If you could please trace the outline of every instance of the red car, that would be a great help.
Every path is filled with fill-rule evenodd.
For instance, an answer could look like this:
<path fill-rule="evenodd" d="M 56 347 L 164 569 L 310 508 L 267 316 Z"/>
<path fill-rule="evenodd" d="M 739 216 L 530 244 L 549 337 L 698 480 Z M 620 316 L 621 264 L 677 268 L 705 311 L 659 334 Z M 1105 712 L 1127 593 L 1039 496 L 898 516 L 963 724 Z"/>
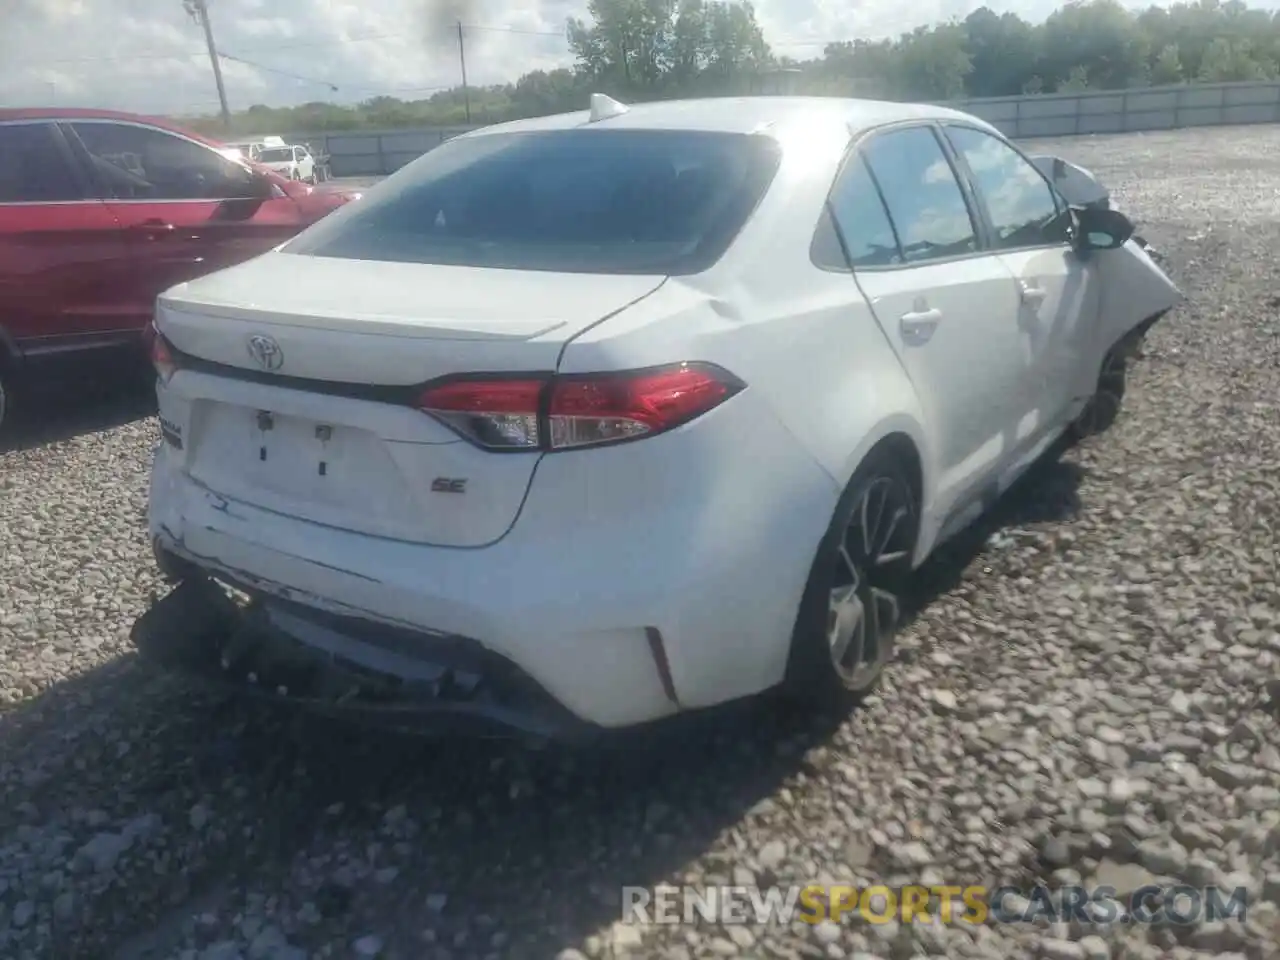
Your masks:
<path fill-rule="evenodd" d="M 176 284 L 265 253 L 358 194 L 309 187 L 263 168 L 228 158 L 218 144 L 161 120 L 99 110 L 43 109 L 0 109 L 0 429 L 11 406 L 12 384 L 19 375 L 45 361 L 95 358 L 138 345 L 150 321 L 157 294 Z"/>

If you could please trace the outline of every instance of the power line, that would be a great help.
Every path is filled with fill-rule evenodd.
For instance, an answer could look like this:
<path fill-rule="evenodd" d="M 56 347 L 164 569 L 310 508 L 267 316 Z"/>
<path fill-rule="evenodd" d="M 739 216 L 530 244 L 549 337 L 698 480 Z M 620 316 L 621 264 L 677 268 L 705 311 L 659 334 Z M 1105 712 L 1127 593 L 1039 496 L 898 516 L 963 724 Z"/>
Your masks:
<path fill-rule="evenodd" d="M 265 65 L 218 50 L 218 55 L 223 59 L 243 64 L 258 70 L 301 81 L 328 87 L 333 92 L 339 92 L 339 87 L 331 82 L 301 75 Z"/>
<path fill-rule="evenodd" d="M 414 35 L 403 31 L 395 33 L 374 34 L 364 36 L 333 38 L 324 40 L 263 44 L 240 48 L 241 52 L 267 51 L 271 52 L 344 46 L 359 43 L 417 39 Z M 123 61 L 179 61 L 206 56 L 205 50 L 195 50 L 188 52 L 168 54 L 145 53 L 46 59 L 27 61 L 27 65 L 45 66 L 118 62 Z M 464 30 L 525 36 L 567 39 L 567 31 L 545 31 L 509 26 L 462 23 Z M 852 43 L 859 38 L 788 39 L 768 41 L 769 46 L 776 48 L 799 47 L 824 47 L 828 45 Z"/>
<path fill-rule="evenodd" d="M 502 26 L 468 25 L 464 25 L 466 29 L 491 32 L 501 32 L 522 35 L 567 38 L 567 30 L 557 31 L 544 31 Z"/>
<path fill-rule="evenodd" d="M 413 39 L 418 38 L 404 31 L 396 33 L 376 34 L 364 36 L 335 38 L 325 40 L 263 44 L 240 48 L 242 52 L 275 51 L 341 46 L 358 43 Z M 201 49 L 188 52 L 169 54 L 148 53 L 47 59 L 28 61 L 29 65 L 57 65 L 87 63 L 107 63 L 128 60 L 163 61 L 176 61 L 205 56 L 206 52 Z M 463 23 L 463 28 L 468 31 L 494 32 L 528 36 L 537 36 L 566 38 L 566 31 L 543 31 L 504 26 L 469 24 Z"/>
<path fill-rule="evenodd" d="M 87 57 L 42 59 L 38 61 L 28 61 L 24 64 L 17 65 L 58 65 L 88 63 L 107 63 L 127 60 L 134 61 L 174 61 L 206 56 L 207 52 L 203 50 L 180 54 L 135 54 Z"/>
<path fill-rule="evenodd" d="M 388 86 L 378 85 L 348 86 L 343 88 L 346 92 L 377 91 L 377 95 L 388 95 L 394 93 L 436 92 L 457 89 L 458 84 L 440 84 L 424 86 Z"/>

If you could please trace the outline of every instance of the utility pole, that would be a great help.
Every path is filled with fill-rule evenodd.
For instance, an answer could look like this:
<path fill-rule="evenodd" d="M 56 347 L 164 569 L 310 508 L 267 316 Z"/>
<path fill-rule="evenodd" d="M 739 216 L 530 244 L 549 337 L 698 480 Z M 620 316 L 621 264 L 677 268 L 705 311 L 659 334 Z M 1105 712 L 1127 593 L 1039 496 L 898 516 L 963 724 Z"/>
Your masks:
<path fill-rule="evenodd" d="M 465 51 L 464 32 L 462 23 L 458 20 L 457 29 L 460 61 L 466 123 L 471 125 L 471 114 L 466 70 Z"/>
<path fill-rule="evenodd" d="M 218 54 L 214 40 L 206 0 L 184 0 L 184 6 L 189 14 L 200 23 L 204 33 L 219 98 L 223 126 L 229 133 L 231 125 L 230 113 Z"/>

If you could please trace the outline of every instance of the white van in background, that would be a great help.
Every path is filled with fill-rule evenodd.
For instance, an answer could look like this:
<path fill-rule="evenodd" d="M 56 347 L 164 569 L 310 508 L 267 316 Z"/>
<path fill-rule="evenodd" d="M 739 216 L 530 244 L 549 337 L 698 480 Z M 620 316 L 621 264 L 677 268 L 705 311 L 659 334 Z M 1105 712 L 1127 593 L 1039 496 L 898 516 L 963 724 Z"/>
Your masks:
<path fill-rule="evenodd" d="M 225 150 L 235 150 L 242 158 L 257 162 L 260 153 L 264 149 L 284 147 L 286 143 L 281 136 L 272 135 L 256 138 L 224 142 Z"/>

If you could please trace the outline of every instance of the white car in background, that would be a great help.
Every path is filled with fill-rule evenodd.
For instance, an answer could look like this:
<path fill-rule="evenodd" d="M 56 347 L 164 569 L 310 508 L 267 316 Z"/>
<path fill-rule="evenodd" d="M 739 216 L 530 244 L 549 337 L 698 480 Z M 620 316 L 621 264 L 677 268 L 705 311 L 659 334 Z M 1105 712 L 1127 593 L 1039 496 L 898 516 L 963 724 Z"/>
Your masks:
<path fill-rule="evenodd" d="M 1129 239 L 1134 226 L 1116 210 L 1073 210 L 1027 158 L 986 122 L 943 107 L 849 100 L 770 97 L 623 105 L 596 95 L 589 111 L 486 127 L 448 141 L 270 254 L 174 288 L 159 299 L 153 349 L 162 436 L 150 481 L 149 524 L 160 566 L 180 584 L 137 622 L 134 642 L 161 663 L 262 695 L 409 724 L 433 717 L 480 719 L 545 735 L 628 726 L 779 687 L 807 703 L 843 704 L 869 692 L 890 659 L 909 577 L 940 543 L 969 523 L 1064 433 L 1089 434 L 1115 416 L 1131 344 L 1181 298 L 1171 281 Z"/>
<path fill-rule="evenodd" d="M 316 183 L 315 159 L 306 147 L 301 145 L 259 147 L 255 158 L 256 162 L 290 179 L 310 183 Z"/>

